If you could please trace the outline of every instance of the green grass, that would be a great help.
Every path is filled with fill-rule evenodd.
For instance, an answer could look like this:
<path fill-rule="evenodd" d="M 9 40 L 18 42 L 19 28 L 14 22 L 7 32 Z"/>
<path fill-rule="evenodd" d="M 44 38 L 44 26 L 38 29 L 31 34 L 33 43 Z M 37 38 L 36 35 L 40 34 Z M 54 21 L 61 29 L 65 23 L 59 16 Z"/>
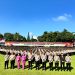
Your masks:
<path fill-rule="evenodd" d="M 57 71 L 53 70 L 54 71 L 49 71 L 49 69 L 45 70 L 47 71 L 42 71 L 42 69 L 38 70 L 35 70 L 35 68 L 31 70 L 26 69 L 22 70 L 23 69 L 18 70 L 17 68 L 13 69 L 4 69 L 4 56 L 0 54 L 0 75 L 75 75 L 75 56 L 73 56 L 75 55 L 71 56 L 72 60 L 72 66 L 73 68 L 70 73 L 70 71 L 59 71 L 61 70 Z M 26 64 L 27 66 L 27 63 Z M 48 65 L 48 64 L 47 63 L 47 65 Z M 9 66 L 10 68 L 10 65 Z"/>

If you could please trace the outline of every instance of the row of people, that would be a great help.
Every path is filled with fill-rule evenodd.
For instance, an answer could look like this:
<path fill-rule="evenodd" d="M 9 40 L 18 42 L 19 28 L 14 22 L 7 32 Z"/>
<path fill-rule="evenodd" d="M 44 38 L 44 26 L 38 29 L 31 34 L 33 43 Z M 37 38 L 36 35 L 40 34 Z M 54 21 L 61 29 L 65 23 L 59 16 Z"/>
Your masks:
<path fill-rule="evenodd" d="M 29 52 L 28 50 L 28 53 L 25 52 L 21 54 L 22 53 L 18 53 L 17 55 L 13 52 L 9 55 L 10 54 L 6 53 L 5 58 L 5 69 L 8 68 L 8 64 L 10 59 L 11 68 L 15 69 L 14 68 L 15 62 L 16 59 L 17 67 L 19 70 L 20 68 L 21 62 L 22 64 L 22 69 L 24 69 L 25 68 L 26 60 L 28 60 L 28 69 L 32 69 L 33 66 L 32 65 L 34 62 L 36 66 L 36 69 L 39 69 L 40 68 L 40 64 L 42 64 L 42 69 L 45 70 L 46 70 L 46 63 L 49 62 L 49 67 L 51 71 L 53 68 L 53 63 L 55 63 L 55 69 L 58 69 L 60 63 L 61 71 L 64 67 L 65 69 L 65 61 L 66 63 L 67 70 L 69 70 L 71 66 L 71 58 L 68 53 L 65 57 L 63 54 L 63 52 L 60 56 L 58 53 L 53 54 L 52 52 L 47 53 L 47 54 L 43 51 L 37 51 L 33 52 L 31 51 Z"/>

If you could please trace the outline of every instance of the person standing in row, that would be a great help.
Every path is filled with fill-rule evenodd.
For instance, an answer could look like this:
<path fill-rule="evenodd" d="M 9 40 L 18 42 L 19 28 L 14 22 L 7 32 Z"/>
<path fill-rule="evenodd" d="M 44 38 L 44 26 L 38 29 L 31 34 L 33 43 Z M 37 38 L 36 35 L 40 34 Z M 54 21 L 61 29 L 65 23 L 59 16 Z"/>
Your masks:
<path fill-rule="evenodd" d="M 49 66 L 50 70 L 53 70 L 53 56 L 50 52 L 50 55 L 48 57 L 49 62 Z"/>
<path fill-rule="evenodd" d="M 61 54 L 60 58 L 60 62 L 61 72 L 65 67 L 65 56 L 62 54 Z"/>
<path fill-rule="evenodd" d="M 46 61 L 47 57 L 45 53 L 42 53 L 41 57 L 42 61 L 42 70 L 46 70 Z"/>
<path fill-rule="evenodd" d="M 65 58 L 66 62 L 66 66 L 67 70 L 71 70 L 71 58 L 68 53 L 67 56 Z"/>
<path fill-rule="evenodd" d="M 9 56 L 8 53 L 6 53 L 5 58 L 5 67 L 3 68 L 8 69 L 9 60 Z"/>
<path fill-rule="evenodd" d="M 24 54 L 23 53 L 21 58 L 22 62 L 22 69 L 24 69 L 26 61 L 26 55 Z"/>
<path fill-rule="evenodd" d="M 14 69 L 15 62 L 15 58 L 16 58 L 14 53 L 12 52 L 10 56 L 10 59 L 11 69 Z"/>
<path fill-rule="evenodd" d="M 58 55 L 56 53 L 54 57 L 55 65 L 55 69 L 56 71 L 59 67 L 59 60 L 60 60 Z"/>
<path fill-rule="evenodd" d="M 30 52 L 28 52 L 28 69 L 32 69 L 32 53 Z"/>
<path fill-rule="evenodd" d="M 18 54 L 16 57 L 17 67 L 19 70 L 20 68 L 21 57 L 19 53 Z"/>
<path fill-rule="evenodd" d="M 40 62 L 40 57 L 39 53 L 36 53 L 35 56 L 36 67 L 36 71 L 38 69 L 39 71 L 39 65 L 40 67 L 39 60 Z"/>

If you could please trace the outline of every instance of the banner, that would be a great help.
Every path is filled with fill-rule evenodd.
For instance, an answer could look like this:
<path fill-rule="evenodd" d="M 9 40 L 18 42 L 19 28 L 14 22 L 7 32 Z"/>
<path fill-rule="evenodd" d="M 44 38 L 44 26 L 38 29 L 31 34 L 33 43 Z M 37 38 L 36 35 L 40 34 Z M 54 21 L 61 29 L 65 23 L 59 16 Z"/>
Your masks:
<path fill-rule="evenodd" d="M 73 47 L 73 43 L 69 42 L 5 42 L 5 46 L 46 46 L 44 47 L 56 46 L 69 47 Z"/>

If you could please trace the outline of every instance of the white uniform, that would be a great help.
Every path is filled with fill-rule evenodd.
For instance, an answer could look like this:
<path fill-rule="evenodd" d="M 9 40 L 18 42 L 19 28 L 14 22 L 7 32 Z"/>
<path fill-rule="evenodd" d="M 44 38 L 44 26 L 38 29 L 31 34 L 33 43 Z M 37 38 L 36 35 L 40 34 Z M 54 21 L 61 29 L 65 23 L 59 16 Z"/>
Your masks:
<path fill-rule="evenodd" d="M 71 61 L 71 57 L 69 56 L 67 56 L 65 57 L 66 63 L 70 63 Z"/>
<path fill-rule="evenodd" d="M 54 56 L 54 61 L 57 62 L 59 61 L 59 56 Z"/>
<path fill-rule="evenodd" d="M 49 63 L 52 62 L 53 62 L 53 56 L 49 55 L 48 57 Z"/>
<path fill-rule="evenodd" d="M 45 62 L 47 58 L 46 55 L 42 54 L 41 56 L 42 62 Z"/>
<path fill-rule="evenodd" d="M 5 55 L 5 61 L 8 61 L 9 59 L 9 55 Z"/>
<path fill-rule="evenodd" d="M 16 56 L 15 58 L 15 55 L 10 55 L 9 59 L 11 60 L 15 60 Z"/>
<path fill-rule="evenodd" d="M 32 59 L 32 54 L 30 53 L 28 53 L 28 61 L 31 61 Z"/>
<path fill-rule="evenodd" d="M 36 54 L 35 55 L 35 61 L 39 61 L 40 60 L 40 56 Z"/>

